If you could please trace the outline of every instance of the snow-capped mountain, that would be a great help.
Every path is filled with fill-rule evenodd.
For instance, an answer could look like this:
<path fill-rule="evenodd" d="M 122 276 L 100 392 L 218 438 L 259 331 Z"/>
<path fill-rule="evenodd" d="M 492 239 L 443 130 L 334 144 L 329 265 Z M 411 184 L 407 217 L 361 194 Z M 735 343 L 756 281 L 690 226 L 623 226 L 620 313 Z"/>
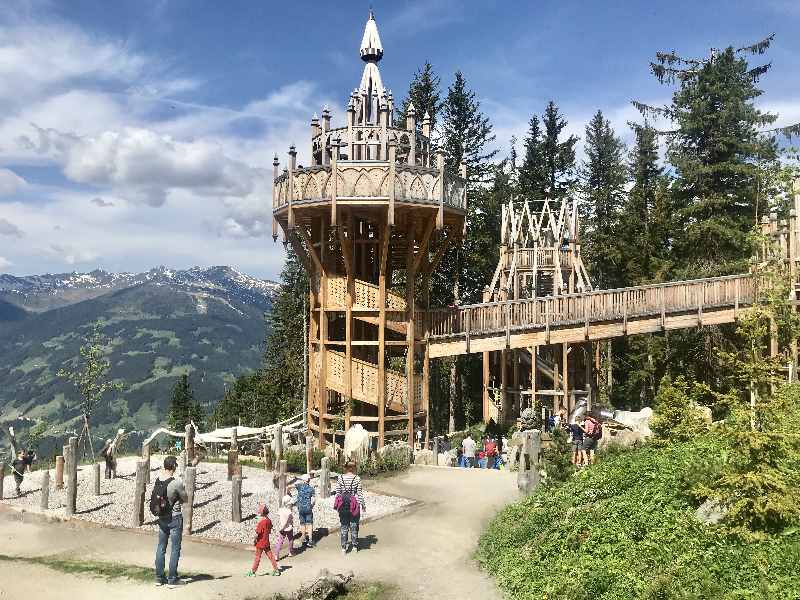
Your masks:
<path fill-rule="evenodd" d="M 271 300 L 279 284 L 249 276 L 227 266 L 195 267 L 185 270 L 173 270 L 161 266 L 142 273 L 111 273 L 100 269 L 85 273 L 71 273 L 36 275 L 18 277 L 7 274 L 0 274 L 0 299 L 30 311 L 39 312 L 72 304 L 101 296 L 107 293 L 143 284 L 167 285 L 193 294 L 211 293 L 217 295 L 232 296 L 245 303 L 260 305 Z"/>

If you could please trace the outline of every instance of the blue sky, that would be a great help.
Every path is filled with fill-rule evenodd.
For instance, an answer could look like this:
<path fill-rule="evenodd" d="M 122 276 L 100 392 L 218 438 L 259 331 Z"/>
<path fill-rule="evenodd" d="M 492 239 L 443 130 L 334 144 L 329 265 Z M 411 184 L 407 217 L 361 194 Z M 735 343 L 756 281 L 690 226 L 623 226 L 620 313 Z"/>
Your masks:
<path fill-rule="evenodd" d="M 46 2 L 6 0 L 0 22 L 0 272 L 23 274 L 101 269 L 139 271 L 161 264 L 176 268 L 225 263 L 257 276 L 276 278 L 283 259 L 283 246 L 272 243 L 269 211 L 271 160 L 276 151 L 284 161 L 289 144 L 297 143 L 301 163 L 306 162 L 310 116 L 329 103 L 336 121 L 342 118 L 346 98 L 361 76 L 358 49 L 369 2 L 310 3 L 166 0 Z M 461 69 L 494 124 L 498 145 L 505 154 L 512 134 L 523 139 L 528 119 L 553 98 L 569 121 L 569 131 L 582 137 L 585 124 L 598 107 L 606 113 L 621 136 L 630 139 L 625 122 L 639 118 L 629 103 L 632 98 L 654 103 L 667 101 L 671 88 L 659 86 L 647 68 L 656 50 L 676 50 L 683 55 L 703 56 L 711 46 L 745 45 L 774 32 L 777 38 L 767 56 L 774 68 L 762 81 L 762 107 L 779 113 L 781 125 L 800 120 L 800 0 L 628 2 L 600 1 L 475 2 L 431 1 L 372 1 L 385 50 L 380 66 L 385 84 L 401 99 L 416 68 L 429 59 L 447 87 L 455 70 Z"/>

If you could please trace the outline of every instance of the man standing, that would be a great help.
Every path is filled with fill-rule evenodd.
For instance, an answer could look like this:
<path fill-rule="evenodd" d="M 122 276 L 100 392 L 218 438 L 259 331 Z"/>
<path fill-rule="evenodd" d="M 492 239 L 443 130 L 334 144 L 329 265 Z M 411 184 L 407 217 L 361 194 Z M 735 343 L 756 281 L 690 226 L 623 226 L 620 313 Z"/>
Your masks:
<path fill-rule="evenodd" d="M 476 444 L 469 433 L 466 438 L 462 441 L 462 450 L 466 468 L 473 468 L 475 465 L 475 456 Z"/>
<path fill-rule="evenodd" d="M 602 427 L 600 423 L 591 416 L 587 416 L 584 423 L 584 429 L 586 433 L 583 445 L 586 457 L 586 462 L 589 464 L 594 464 L 595 460 L 595 452 L 599 441 L 602 437 Z"/>
<path fill-rule="evenodd" d="M 175 473 L 177 469 L 177 458 L 171 455 L 164 458 L 163 469 L 156 479 L 150 501 L 151 512 L 158 517 L 159 535 L 155 559 L 156 586 L 167 584 L 171 588 L 186 584 L 178 578 L 177 571 L 181 548 L 183 526 L 182 503 L 187 502 L 188 498 L 183 481 L 179 478 L 175 478 Z M 168 577 L 164 575 L 166 547 L 169 540 L 171 548 Z"/>

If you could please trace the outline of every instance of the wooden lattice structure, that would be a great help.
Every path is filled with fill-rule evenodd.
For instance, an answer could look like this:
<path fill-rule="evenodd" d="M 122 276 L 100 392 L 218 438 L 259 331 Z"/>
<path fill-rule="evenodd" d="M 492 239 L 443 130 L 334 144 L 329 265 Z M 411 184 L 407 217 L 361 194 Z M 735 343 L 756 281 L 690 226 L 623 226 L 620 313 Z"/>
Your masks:
<path fill-rule="evenodd" d="M 307 270 L 311 281 L 310 302 L 308 424 L 323 446 L 331 433 L 343 434 L 352 423 L 361 423 L 381 445 L 398 437 L 412 442 L 416 428 L 428 429 L 429 355 L 427 351 L 429 286 L 430 278 L 450 244 L 463 236 L 466 201 L 465 168 L 457 176 L 443 172 L 444 156 L 431 151 L 431 121 L 426 112 L 418 126 L 414 106 L 408 106 L 406 123 L 395 123 L 393 94 L 384 87 L 378 67 L 384 52 L 373 15 L 370 11 L 359 53 L 365 64 L 359 87 L 352 92 L 347 106 L 345 126 L 331 129 L 331 111 L 323 110 L 321 123 L 315 115 L 311 122 L 311 166 L 297 166 L 295 147 L 290 148 L 288 166 L 281 174 L 277 157 L 274 162 L 273 235 L 277 239 L 279 227 Z"/>

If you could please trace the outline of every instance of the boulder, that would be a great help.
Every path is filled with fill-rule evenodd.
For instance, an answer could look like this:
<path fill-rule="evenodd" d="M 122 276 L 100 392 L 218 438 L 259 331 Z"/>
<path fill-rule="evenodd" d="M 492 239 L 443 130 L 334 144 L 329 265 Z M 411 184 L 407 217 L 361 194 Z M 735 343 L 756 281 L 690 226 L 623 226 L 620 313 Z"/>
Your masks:
<path fill-rule="evenodd" d="M 436 465 L 435 456 L 432 450 L 417 450 L 414 455 L 414 464 L 419 465 Z"/>
<path fill-rule="evenodd" d="M 713 525 L 718 524 L 725 516 L 727 511 L 715 500 L 708 499 L 701 506 L 696 509 L 695 513 L 695 517 L 702 522 L 706 524 Z"/>
<path fill-rule="evenodd" d="M 648 437 L 652 436 L 652 432 L 649 427 L 649 422 L 653 415 L 652 408 L 646 407 L 639 411 L 615 411 L 613 415 L 613 420 L 623 425 L 633 431 L 641 433 L 644 437 Z"/>
<path fill-rule="evenodd" d="M 368 433 L 361 424 L 355 424 L 349 428 L 345 436 L 343 452 L 345 460 L 353 460 L 358 464 L 364 463 L 369 453 L 370 443 L 369 431 Z"/>
<path fill-rule="evenodd" d="M 335 574 L 331 573 L 326 569 L 322 569 L 313 581 L 300 587 L 298 591 L 292 596 L 293 600 L 331 600 L 340 596 L 347 592 L 346 586 L 353 579 L 354 575 L 352 571 L 345 574 Z"/>

